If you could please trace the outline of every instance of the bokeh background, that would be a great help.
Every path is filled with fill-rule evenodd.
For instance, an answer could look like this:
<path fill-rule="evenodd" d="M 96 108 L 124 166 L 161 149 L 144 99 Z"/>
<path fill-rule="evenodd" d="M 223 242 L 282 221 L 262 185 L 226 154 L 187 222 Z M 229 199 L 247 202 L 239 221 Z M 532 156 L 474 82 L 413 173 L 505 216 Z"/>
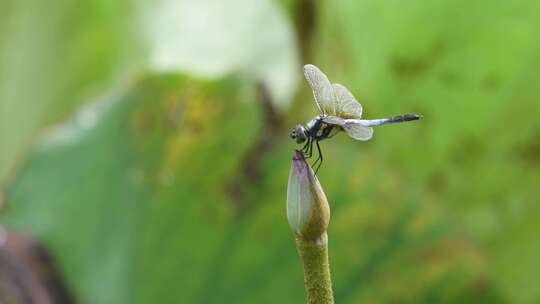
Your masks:
<path fill-rule="evenodd" d="M 40 1 L 0 0 L 0 218 L 4 230 L 32 236 L 47 249 L 73 298 L 80 303 L 301 303 L 305 301 L 301 264 L 285 216 L 287 177 L 294 144 L 288 137 L 290 127 L 317 114 L 307 83 L 302 79 L 302 64 L 315 63 L 334 81 L 346 85 L 364 106 L 364 117 L 373 118 L 415 112 L 426 116 L 421 122 L 379 127 L 369 142 L 354 142 L 342 134 L 322 144 L 326 159 L 318 175 L 331 204 L 330 259 L 337 303 L 538 303 L 540 299 L 540 200 L 540 116 L 538 92 L 540 85 L 540 1 L 441 1 L 177 0 L 143 1 L 134 0 Z"/>

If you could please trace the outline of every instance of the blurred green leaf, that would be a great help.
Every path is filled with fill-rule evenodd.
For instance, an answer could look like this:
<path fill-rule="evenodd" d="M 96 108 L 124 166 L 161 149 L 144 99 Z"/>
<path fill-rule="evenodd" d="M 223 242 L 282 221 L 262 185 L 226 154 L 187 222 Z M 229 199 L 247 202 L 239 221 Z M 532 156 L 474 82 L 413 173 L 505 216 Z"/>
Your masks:
<path fill-rule="evenodd" d="M 253 98 L 252 94 L 238 93 L 238 86 L 227 82 L 219 84 L 198 84 L 184 78 L 165 77 L 142 82 L 126 92 L 113 93 L 85 107 L 67 124 L 56 128 L 38 144 L 37 151 L 23 170 L 21 178 L 17 180 L 9 194 L 10 220 L 23 229 L 30 229 L 40 235 L 59 258 L 71 283 L 84 302 L 97 303 L 133 303 L 137 297 L 129 291 L 140 290 L 142 299 L 163 282 L 153 278 L 156 269 L 164 276 L 171 265 L 161 268 L 162 261 L 167 261 L 169 255 L 175 255 L 179 262 L 188 261 L 185 267 L 202 267 L 208 260 L 220 232 L 216 227 L 222 227 L 231 221 L 231 216 L 217 191 L 205 200 L 196 199 L 208 193 L 202 185 L 217 185 L 217 181 L 233 173 L 243 155 L 231 152 L 241 150 L 253 135 L 257 125 L 254 115 L 246 115 L 246 111 L 253 108 L 253 102 L 242 102 Z M 174 272 L 169 275 L 186 275 L 184 284 L 195 284 L 198 280 L 188 272 Z M 247 118 L 239 120 L 223 115 L 225 111 L 232 111 Z M 216 130 L 231 133 L 225 137 L 215 137 Z M 169 283 L 182 285 L 181 279 Z M 174 229 L 173 235 L 162 229 Z M 134 288 L 140 286 L 150 286 L 146 289 Z M 190 247 L 197 248 L 190 255 Z M 166 288 L 177 289 L 172 284 Z M 172 236 L 175 241 L 165 239 Z M 164 214 L 173 215 L 169 219 Z"/>
<path fill-rule="evenodd" d="M 178 301 L 192 303 L 296 303 L 304 301 L 304 293 L 300 265 L 285 217 L 285 193 L 291 146 L 281 136 L 270 151 L 255 151 L 263 157 L 256 163 L 267 173 L 259 180 L 242 180 L 240 195 L 227 191 L 234 177 L 244 174 L 241 169 L 250 148 L 264 130 L 256 107 L 254 91 L 233 80 L 206 83 L 179 76 L 150 77 L 123 91 L 112 93 L 82 109 L 70 122 L 53 130 L 41 140 L 8 192 L 8 209 L 3 219 L 12 227 L 29 230 L 39 236 L 52 249 L 81 301 L 95 303 L 170 303 Z M 333 215 L 330 231 L 331 253 L 337 300 L 344 303 L 356 303 L 363 300 L 380 303 L 398 301 L 411 303 L 425 296 L 427 302 L 450 302 L 457 297 L 470 302 L 485 300 L 491 288 L 485 272 L 483 259 L 469 242 L 433 207 L 413 203 L 417 191 L 402 188 L 403 180 L 374 154 L 367 152 L 351 165 L 333 161 L 331 170 L 323 168 L 321 180 L 329 194 Z M 352 159 L 358 148 L 338 142 L 327 150 L 330 155 L 340 151 Z M 377 164 L 380 175 L 371 177 L 367 165 Z M 381 185 L 371 182 L 384 176 L 386 181 Z M 349 178 L 350 172 L 363 172 L 354 179 Z M 439 292 L 432 286 L 447 286 Z"/>
<path fill-rule="evenodd" d="M 114 82 L 137 66 L 142 52 L 131 32 L 134 12 L 126 11 L 125 7 L 132 1 L 125 0 L 112 2 L 96 1 L 75 2 L 66 0 L 59 0 L 43 2 L 29 1 L 3 0 L 0 5 L 0 59 L 0 144 L 2 148 L 0 155 L 0 182 L 2 181 L 38 130 L 44 126 L 60 119 L 84 99 Z"/>

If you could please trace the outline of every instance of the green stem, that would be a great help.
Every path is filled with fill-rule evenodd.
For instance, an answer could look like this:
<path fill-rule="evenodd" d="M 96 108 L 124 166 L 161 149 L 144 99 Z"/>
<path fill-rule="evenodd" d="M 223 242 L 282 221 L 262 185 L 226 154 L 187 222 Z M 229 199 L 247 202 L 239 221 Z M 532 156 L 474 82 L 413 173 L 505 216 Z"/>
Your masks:
<path fill-rule="evenodd" d="M 313 240 L 306 239 L 301 236 L 296 236 L 296 243 L 298 251 L 303 263 L 304 273 L 304 280 L 308 304 L 334 304 L 328 256 L 328 238 L 325 232 L 319 239 Z"/>

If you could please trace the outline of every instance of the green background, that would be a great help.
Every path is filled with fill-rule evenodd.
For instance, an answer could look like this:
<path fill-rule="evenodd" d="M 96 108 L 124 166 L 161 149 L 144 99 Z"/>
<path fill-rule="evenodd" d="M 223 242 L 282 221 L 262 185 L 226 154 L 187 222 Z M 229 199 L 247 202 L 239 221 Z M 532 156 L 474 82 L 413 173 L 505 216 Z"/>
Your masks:
<path fill-rule="evenodd" d="M 321 144 L 326 158 L 318 175 L 331 205 L 330 260 L 337 303 L 535 303 L 539 301 L 540 239 L 535 236 L 540 226 L 540 120 L 537 93 L 540 83 L 540 4 L 535 1 L 292 1 L 229 1 L 222 12 L 224 19 L 240 21 L 187 29 L 177 35 L 167 27 L 153 28 L 147 24 L 164 12 L 197 7 L 201 13 L 216 11 L 216 1 L 164 1 L 170 6 L 138 1 L 26 1 L 4 0 L 0 4 L 0 184 L 1 219 L 3 226 L 36 235 L 55 256 L 75 297 L 82 303 L 302 303 L 305 299 L 301 266 L 285 216 L 286 184 L 294 144 L 287 136 L 292 125 L 312 118 L 317 112 L 306 82 L 302 78 L 302 63 L 315 63 L 333 80 L 346 85 L 363 105 L 365 118 L 375 118 L 411 112 L 424 114 L 424 121 L 377 128 L 369 142 L 354 142 L 343 134 Z M 152 59 L 160 47 L 172 48 L 173 60 L 158 68 Z M 272 108 L 265 104 L 257 85 L 262 81 L 270 91 Z M 198 72 L 200 59 L 210 67 L 232 65 L 219 71 Z M 187 57 L 190 42 L 202 42 L 192 52 L 201 58 Z M 187 20 L 171 18 L 180 24 Z"/>

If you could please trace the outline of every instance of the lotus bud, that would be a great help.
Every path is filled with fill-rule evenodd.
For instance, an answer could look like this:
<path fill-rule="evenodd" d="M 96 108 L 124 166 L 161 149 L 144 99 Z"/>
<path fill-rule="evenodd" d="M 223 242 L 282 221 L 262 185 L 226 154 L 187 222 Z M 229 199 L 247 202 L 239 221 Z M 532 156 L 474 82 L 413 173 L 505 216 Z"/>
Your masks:
<path fill-rule="evenodd" d="M 287 200 L 287 216 L 289 224 L 294 234 L 308 240 L 318 240 L 325 236 L 330 218 L 330 210 L 326 196 L 319 182 L 312 169 L 306 161 L 302 151 L 296 150 L 293 157 L 288 183 Z"/>

